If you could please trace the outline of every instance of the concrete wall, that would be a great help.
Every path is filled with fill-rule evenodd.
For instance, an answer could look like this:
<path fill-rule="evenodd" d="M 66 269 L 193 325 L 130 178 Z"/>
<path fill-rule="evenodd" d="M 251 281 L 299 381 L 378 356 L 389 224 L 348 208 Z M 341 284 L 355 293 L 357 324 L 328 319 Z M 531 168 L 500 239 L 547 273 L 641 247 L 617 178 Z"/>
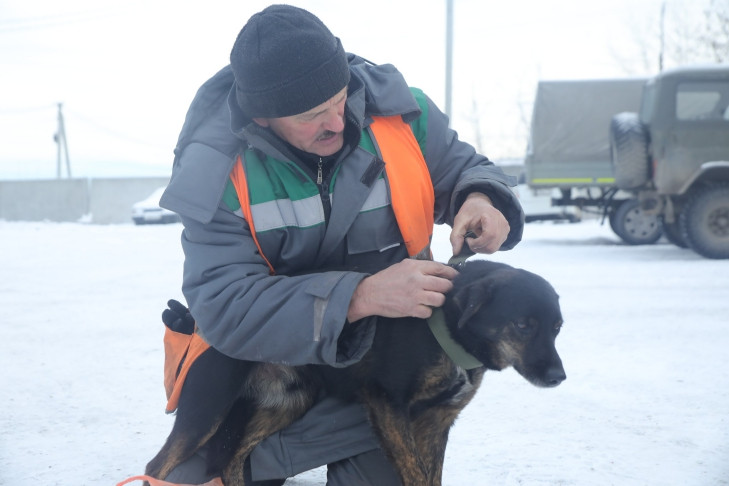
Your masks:
<path fill-rule="evenodd" d="M 11 221 L 38 221 L 71 222 L 82 221 L 100 224 L 131 223 L 131 205 L 147 197 L 158 187 L 167 185 L 169 179 L 165 177 L 141 177 L 139 178 L 93 178 L 38 180 L 0 181 L 0 219 Z"/>
<path fill-rule="evenodd" d="M 99 224 L 131 223 L 131 207 L 134 203 L 148 197 L 157 187 L 166 186 L 169 181 L 168 177 L 140 177 L 138 178 L 91 178 L 0 181 L 0 219 L 10 221 L 38 221 L 71 222 L 81 221 Z M 522 164 L 501 164 L 497 162 L 507 174 L 517 175 L 524 169 Z"/>

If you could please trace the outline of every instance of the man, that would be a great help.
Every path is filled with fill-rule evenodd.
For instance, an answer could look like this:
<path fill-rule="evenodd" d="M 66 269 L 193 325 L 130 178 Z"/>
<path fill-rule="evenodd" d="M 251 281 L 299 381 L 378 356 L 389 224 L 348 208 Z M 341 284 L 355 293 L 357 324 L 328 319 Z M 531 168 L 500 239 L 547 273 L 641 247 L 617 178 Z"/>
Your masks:
<path fill-rule="evenodd" d="M 433 222 L 451 224 L 454 255 L 466 244 L 476 253 L 490 253 L 511 248 L 521 240 L 524 214 L 508 186 L 515 183 L 450 131 L 446 118 L 421 91 L 409 88 L 398 71 L 390 65 L 376 66 L 345 52 L 339 40 L 311 13 L 291 6 L 274 5 L 252 16 L 240 33 L 231 51 L 231 64 L 204 84 L 193 101 L 178 143 L 171 181 L 160 203 L 181 215 L 184 226 L 182 244 L 185 255 L 183 292 L 204 340 L 221 352 L 239 359 L 300 365 L 310 363 L 342 367 L 358 361 L 368 350 L 374 334 L 373 315 L 429 317 L 433 307 L 441 306 L 457 271 L 438 262 L 416 259 L 426 255 Z M 299 472 L 328 464 L 328 485 L 396 485 L 400 483 L 380 449 L 360 405 L 324 396 L 303 418 L 258 445 L 246 465 L 247 484 L 279 484 Z M 205 482 L 204 460 L 196 456 L 173 471 L 168 481 Z"/>

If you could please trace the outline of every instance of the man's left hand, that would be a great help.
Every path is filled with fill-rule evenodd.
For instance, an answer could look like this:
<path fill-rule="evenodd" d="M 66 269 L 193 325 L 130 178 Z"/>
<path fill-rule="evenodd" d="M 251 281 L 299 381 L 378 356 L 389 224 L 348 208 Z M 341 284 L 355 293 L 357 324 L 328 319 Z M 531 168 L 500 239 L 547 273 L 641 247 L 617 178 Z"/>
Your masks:
<path fill-rule="evenodd" d="M 489 254 L 496 252 L 507 239 L 510 229 L 509 223 L 500 211 L 494 207 L 490 199 L 482 193 L 475 192 L 468 195 L 455 217 L 450 237 L 454 256 L 459 254 L 465 241 L 473 252 Z M 466 236 L 470 231 L 475 237 Z"/>

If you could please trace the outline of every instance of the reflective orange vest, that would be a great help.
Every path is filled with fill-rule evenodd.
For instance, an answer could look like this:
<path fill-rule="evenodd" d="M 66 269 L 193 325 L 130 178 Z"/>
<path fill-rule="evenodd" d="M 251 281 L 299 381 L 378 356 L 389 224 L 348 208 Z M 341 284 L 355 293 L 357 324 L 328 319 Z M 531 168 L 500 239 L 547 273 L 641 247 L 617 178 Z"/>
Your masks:
<path fill-rule="evenodd" d="M 402 236 L 409 255 L 414 258 L 426 249 L 430 258 L 429 246 L 434 224 L 434 193 L 430 174 L 418 143 L 409 125 L 403 121 L 401 116 L 373 117 L 373 122 L 370 126 L 382 159 L 385 163 L 385 169 L 390 188 L 392 206 Z M 275 269 L 266 256 L 256 236 L 255 223 L 251 208 L 249 191 L 245 172 L 239 156 L 230 175 L 238 197 L 243 215 L 249 225 L 251 233 L 260 254 L 268 265 L 272 275 Z"/>
<path fill-rule="evenodd" d="M 373 122 L 370 126 L 385 166 L 393 210 L 408 253 L 412 257 L 423 255 L 431 259 L 430 244 L 434 222 L 434 192 L 428 169 L 419 145 L 409 125 L 399 116 L 373 117 Z M 164 381 L 168 400 L 166 411 L 170 413 L 176 410 L 183 383 L 192 364 L 209 346 L 197 332 L 187 335 L 176 333 L 165 326 L 165 360 Z M 251 209 L 249 191 L 240 155 L 230 176 L 238 196 L 243 215 L 248 223 L 259 253 L 268 265 L 271 275 L 276 271 L 266 257 L 256 237 L 255 224 Z"/>

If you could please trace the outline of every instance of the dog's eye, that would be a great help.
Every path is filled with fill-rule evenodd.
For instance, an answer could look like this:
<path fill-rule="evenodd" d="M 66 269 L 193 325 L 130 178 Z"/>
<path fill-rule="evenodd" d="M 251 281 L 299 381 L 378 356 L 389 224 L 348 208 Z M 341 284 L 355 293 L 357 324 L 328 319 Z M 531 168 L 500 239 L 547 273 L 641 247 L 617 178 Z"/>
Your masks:
<path fill-rule="evenodd" d="M 516 321 L 513 321 L 511 324 L 518 330 L 522 332 L 529 332 L 533 327 L 531 320 L 520 320 Z"/>

